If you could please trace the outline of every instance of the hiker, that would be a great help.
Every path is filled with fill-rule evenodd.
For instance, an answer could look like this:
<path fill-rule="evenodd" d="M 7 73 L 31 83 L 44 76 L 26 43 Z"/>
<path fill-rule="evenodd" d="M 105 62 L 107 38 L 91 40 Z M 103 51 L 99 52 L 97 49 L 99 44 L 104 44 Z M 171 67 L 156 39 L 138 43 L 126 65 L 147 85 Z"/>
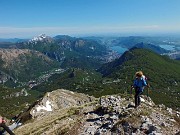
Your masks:
<path fill-rule="evenodd" d="M 11 135 L 16 135 L 9 129 L 8 125 L 7 127 L 5 123 L 7 122 L 1 117 L 0 118 L 0 127 L 3 127 L 5 131 L 6 131 Z M 0 135 L 3 135 L 4 134 L 4 130 L 3 132 L 0 132 Z"/>
<path fill-rule="evenodd" d="M 143 92 L 145 86 L 147 86 L 147 83 L 145 79 L 145 76 L 144 76 L 142 71 L 138 71 L 138 73 L 137 71 L 135 75 L 136 77 L 134 81 L 133 87 L 135 90 L 135 108 L 137 108 L 139 106 L 141 101 L 140 100 L 140 96 Z"/>

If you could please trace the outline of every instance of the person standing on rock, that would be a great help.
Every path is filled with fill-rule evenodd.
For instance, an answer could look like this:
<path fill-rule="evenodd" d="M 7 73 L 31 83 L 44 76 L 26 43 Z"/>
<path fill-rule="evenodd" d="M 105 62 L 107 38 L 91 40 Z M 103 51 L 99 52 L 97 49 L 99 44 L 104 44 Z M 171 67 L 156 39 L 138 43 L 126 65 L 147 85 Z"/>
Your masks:
<path fill-rule="evenodd" d="M 134 81 L 133 87 L 135 90 L 135 108 L 137 108 L 140 104 L 141 100 L 140 102 L 140 96 L 143 92 L 145 86 L 147 86 L 147 83 L 145 79 L 145 76 L 144 76 L 142 71 L 138 71 L 137 73 L 136 71 L 135 77 L 136 75 L 136 79 Z"/>

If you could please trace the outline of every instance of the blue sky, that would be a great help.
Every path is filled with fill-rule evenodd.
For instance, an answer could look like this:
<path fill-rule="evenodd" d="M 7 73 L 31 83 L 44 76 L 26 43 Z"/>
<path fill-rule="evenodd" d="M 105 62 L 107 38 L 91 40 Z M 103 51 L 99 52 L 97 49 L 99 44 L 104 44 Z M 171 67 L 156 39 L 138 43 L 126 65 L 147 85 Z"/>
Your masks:
<path fill-rule="evenodd" d="M 160 33 L 180 33 L 180 0 L 0 0 L 0 38 L 19 37 L 30 37 L 35 36 L 42 33 L 49 35 L 66 34 L 71 35 L 93 35 L 110 34 L 133 35 L 141 35 L 145 34 L 150 35 Z"/>

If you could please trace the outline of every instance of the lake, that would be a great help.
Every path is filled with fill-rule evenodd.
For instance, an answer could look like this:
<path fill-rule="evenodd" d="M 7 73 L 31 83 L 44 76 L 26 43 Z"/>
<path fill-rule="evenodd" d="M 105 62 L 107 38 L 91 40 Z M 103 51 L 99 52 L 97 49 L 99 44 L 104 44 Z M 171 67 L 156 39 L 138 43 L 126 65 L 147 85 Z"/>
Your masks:
<path fill-rule="evenodd" d="M 180 47 L 176 47 L 177 50 L 180 50 Z"/>
<path fill-rule="evenodd" d="M 169 45 L 165 44 L 163 45 L 159 45 L 161 48 L 172 51 L 175 50 L 175 46 L 173 45 Z"/>
<path fill-rule="evenodd" d="M 110 49 L 116 51 L 120 54 L 121 54 L 128 50 L 127 48 L 124 48 L 120 46 L 114 46 L 110 47 Z"/>

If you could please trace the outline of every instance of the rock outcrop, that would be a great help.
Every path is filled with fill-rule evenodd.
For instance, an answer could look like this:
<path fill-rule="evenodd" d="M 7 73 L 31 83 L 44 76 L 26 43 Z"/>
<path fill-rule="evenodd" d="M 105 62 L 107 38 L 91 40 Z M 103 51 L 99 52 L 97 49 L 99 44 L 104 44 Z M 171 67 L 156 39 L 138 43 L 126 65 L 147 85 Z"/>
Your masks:
<path fill-rule="evenodd" d="M 48 134 L 55 135 L 61 134 L 74 135 L 118 135 L 142 135 L 146 134 L 151 135 L 172 135 L 180 133 L 180 112 L 175 111 L 163 105 L 155 105 L 153 101 L 149 97 L 145 96 L 141 96 L 141 105 L 136 109 L 133 102 L 134 98 L 130 95 L 110 95 L 104 96 L 98 99 L 88 96 L 84 94 L 76 93 L 70 91 L 64 90 L 58 90 L 46 94 L 41 101 L 40 101 L 30 109 L 30 113 L 33 119 L 27 122 L 15 130 L 15 133 L 19 135 L 28 134 L 40 134 L 44 135 Z"/>
<path fill-rule="evenodd" d="M 175 134 L 179 132 L 180 123 L 178 123 L 177 118 L 179 121 L 179 112 L 173 111 L 171 110 L 169 113 L 169 108 L 164 108 L 156 106 L 153 102 L 149 97 L 143 96 L 141 98 L 142 103 L 138 108 L 134 108 L 134 104 L 131 97 L 127 98 L 128 97 L 124 98 L 120 96 L 116 95 L 112 95 L 110 96 L 101 97 L 100 100 L 100 108 L 97 110 L 93 112 L 88 113 L 85 115 L 85 119 L 86 119 L 80 131 L 80 132 L 77 133 L 82 135 L 87 134 L 94 134 L 99 135 L 103 134 L 108 135 L 112 134 L 117 135 L 131 135 L 129 134 L 137 135 L 141 135 L 145 134 L 154 135 L 158 134 L 159 135 L 164 135 Z"/>

